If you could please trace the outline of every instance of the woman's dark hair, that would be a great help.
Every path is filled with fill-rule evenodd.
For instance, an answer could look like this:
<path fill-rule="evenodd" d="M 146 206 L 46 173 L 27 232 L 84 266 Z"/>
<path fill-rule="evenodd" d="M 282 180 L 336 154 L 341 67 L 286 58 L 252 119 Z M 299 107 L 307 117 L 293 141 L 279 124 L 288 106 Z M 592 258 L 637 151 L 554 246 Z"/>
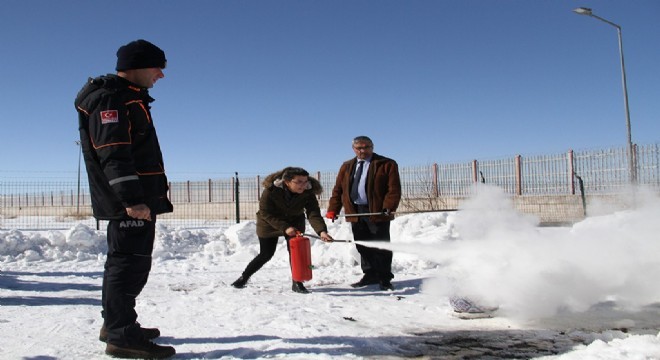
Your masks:
<path fill-rule="evenodd" d="M 282 179 L 286 181 L 291 181 L 296 176 L 309 176 L 309 174 L 305 169 L 298 167 L 288 167 L 283 169 L 282 174 Z"/>

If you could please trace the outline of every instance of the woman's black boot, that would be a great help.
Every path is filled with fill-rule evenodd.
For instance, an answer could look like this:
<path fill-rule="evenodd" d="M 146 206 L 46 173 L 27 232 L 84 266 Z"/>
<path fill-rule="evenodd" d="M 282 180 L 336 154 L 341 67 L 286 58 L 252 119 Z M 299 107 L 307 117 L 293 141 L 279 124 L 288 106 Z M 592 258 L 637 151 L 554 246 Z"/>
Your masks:
<path fill-rule="evenodd" d="M 292 289 L 294 292 L 306 294 L 310 292 L 304 287 L 304 286 L 302 282 L 299 282 L 293 281 L 292 285 Z"/>
<path fill-rule="evenodd" d="M 230 285 L 236 288 L 243 288 L 245 287 L 248 280 L 248 278 L 243 277 L 245 276 L 241 276 Z"/>

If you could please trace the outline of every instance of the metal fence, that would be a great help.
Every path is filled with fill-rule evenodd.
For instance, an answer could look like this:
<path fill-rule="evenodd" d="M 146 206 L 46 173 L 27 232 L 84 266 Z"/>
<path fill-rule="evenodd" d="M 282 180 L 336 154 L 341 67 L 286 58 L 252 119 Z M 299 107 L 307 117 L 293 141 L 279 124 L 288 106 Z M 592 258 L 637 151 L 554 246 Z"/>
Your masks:
<path fill-rule="evenodd" d="M 551 155 L 521 156 L 491 160 L 474 160 L 466 163 L 432 164 L 417 166 L 400 166 L 404 204 L 414 209 L 416 201 L 427 208 L 442 209 L 469 195 L 475 183 L 486 183 L 497 186 L 514 197 L 537 196 L 552 196 L 574 202 L 569 196 L 580 196 L 580 190 L 576 180 L 582 179 L 584 192 L 588 195 L 621 193 L 630 183 L 626 147 L 597 150 L 575 151 Z M 67 229 L 78 222 L 93 226 L 104 226 L 93 220 L 88 186 L 85 179 L 54 179 L 47 177 L 40 179 L 0 180 L 0 229 Z M 263 176 L 241 178 L 237 175 L 232 178 L 177 182 L 170 183 L 169 198 L 176 207 L 173 213 L 161 215 L 158 219 L 173 226 L 190 227 L 213 227 L 253 219 L 258 208 L 258 200 L 261 193 Z M 638 184 L 658 190 L 660 186 L 660 146 L 656 144 L 635 146 L 634 161 Z M 310 173 L 320 181 L 325 190 L 319 197 L 322 207 L 326 204 L 335 182 L 336 171 Z"/>

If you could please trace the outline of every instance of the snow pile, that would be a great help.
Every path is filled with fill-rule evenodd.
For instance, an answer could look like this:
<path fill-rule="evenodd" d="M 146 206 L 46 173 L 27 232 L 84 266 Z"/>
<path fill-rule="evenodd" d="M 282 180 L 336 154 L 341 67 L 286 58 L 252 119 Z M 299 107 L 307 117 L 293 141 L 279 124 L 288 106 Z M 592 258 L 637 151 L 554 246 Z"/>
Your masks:
<path fill-rule="evenodd" d="M 46 233 L 34 232 L 23 232 L 16 230 L 0 231 L 0 258 L 2 262 L 23 261 L 27 262 L 44 261 L 60 261 L 96 259 L 107 251 L 107 247 L 104 234 L 79 223 L 64 234 L 58 231 L 50 231 Z"/>

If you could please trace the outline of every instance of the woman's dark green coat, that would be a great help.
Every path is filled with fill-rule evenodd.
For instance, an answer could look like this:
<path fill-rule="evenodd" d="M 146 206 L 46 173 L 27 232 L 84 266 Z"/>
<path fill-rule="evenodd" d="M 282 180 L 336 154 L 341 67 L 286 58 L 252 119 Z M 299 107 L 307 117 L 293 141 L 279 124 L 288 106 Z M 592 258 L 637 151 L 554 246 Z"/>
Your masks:
<path fill-rule="evenodd" d="M 262 183 L 264 189 L 261 195 L 257 215 L 256 230 L 257 236 L 263 238 L 285 236 L 285 230 L 290 227 L 294 227 L 301 232 L 305 232 L 305 214 L 314 231 L 318 234 L 328 229 L 321 214 L 317 197 L 323 191 L 322 187 L 318 180 L 308 176 L 309 183 L 306 190 L 300 194 L 293 193 L 288 190 L 282 179 L 282 170 L 267 176 Z"/>

